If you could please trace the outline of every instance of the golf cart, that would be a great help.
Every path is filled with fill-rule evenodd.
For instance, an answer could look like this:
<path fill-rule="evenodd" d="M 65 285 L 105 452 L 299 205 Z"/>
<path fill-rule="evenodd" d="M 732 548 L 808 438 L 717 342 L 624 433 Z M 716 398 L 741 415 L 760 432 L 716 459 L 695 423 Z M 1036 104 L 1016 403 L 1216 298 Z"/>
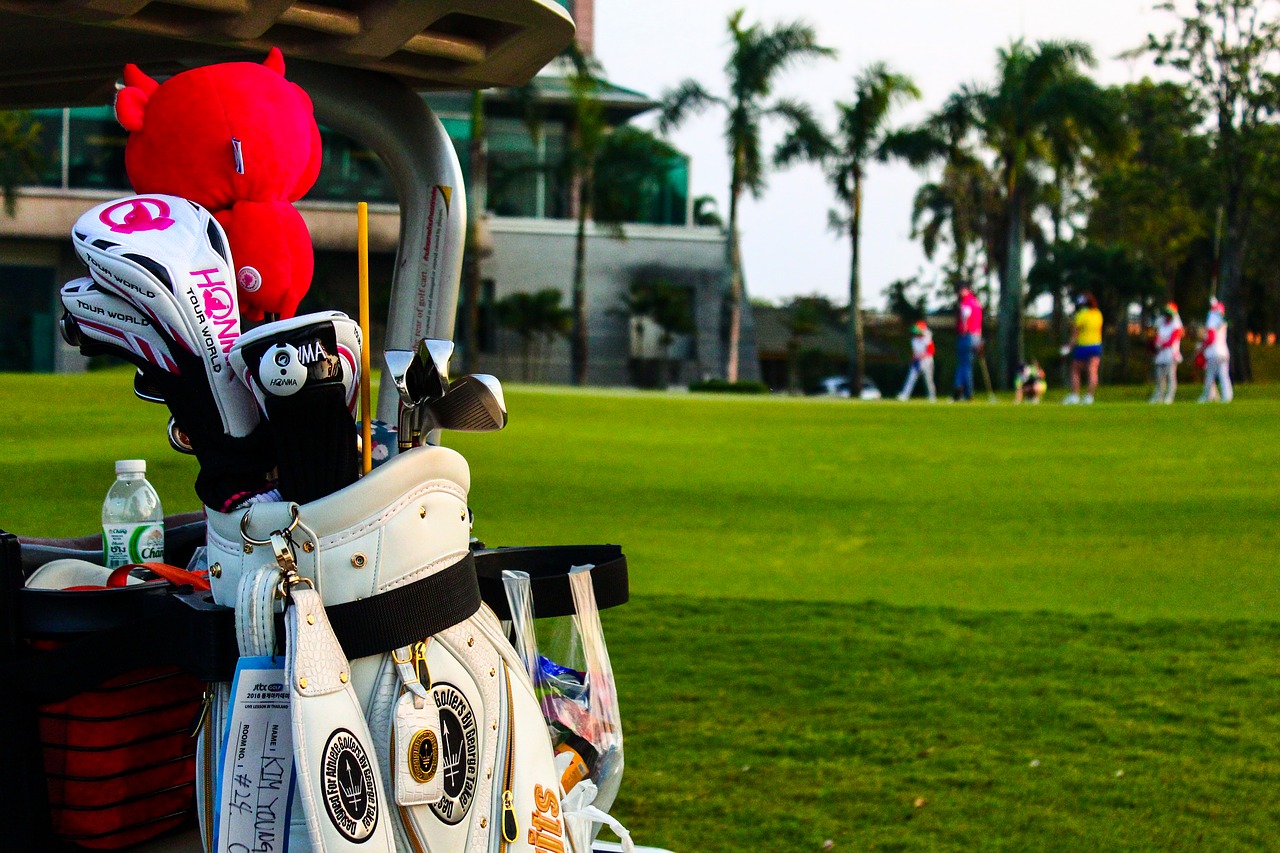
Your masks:
<path fill-rule="evenodd" d="M 520 85 L 563 49 L 573 37 L 573 24 L 560 5 L 550 0 L 394 0 L 364 3 L 275 0 L 31 0 L 0 0 L 0 42 L 10 59 L 0 71 L 0 105 L 10 108 L 108 103 L 125 63 L 146 64 L 150 72 L 163 75 L 217 62 L 259 58 L 274 46 L 290 56 L 290 77 L 310 95 L 317 119 L 377 153 L 395 182 L 400 205 L 399 241 L 383 351 L 414 352 L 422 341 L 451 341 L 466 225 L 465 191 L 457 158 L 443 127 L 419 95 L 421 90 Z M 104 681 L 141 666 L 173 666 L 200 681 L 224 681 L 237 647 L 234 614 L 188 583 L 91 591 L 29 590 L 24 584 L 37 569 L 58 558 L 101 559 L 98 536 L 60 541 L 0 532 L 0 570 L 6 583 L 0 599 L 7 640 L 0 651 L 15 698 L 1 704 L 6 724 L 0 737 L 11 763 L 0 788 L 20 819 L 12 822 L 9 845 L 21 850 L 121 849 L 120 837 L 58 835 L 50 825 L 46 778 L 54 778 L 42 753 L 50 719 L 73 728 L 84 722 L 73 711 L 51 712 L 46 709 L 90 690 L 103 702 Z M 594 565 L 596 607 L 612 606 L 626 600 L 625 560 L 617 546 L 567 546 L 557 551 L 476 549 L 477 596 L 497 612 L 503 605 L 500 580 L 481 565 L 514 566 L 532 576 L 539 616 L 556 615 L 571 566 Z M 166 518 L 165 562 L 184 567 L 208 534 L 208 514 Z M 378 419 L 393 424 L 400 417 L 396 370 L 383 370 Z M 148 850 L 201 850 L 201 836 L 191 831 L 150 840 Z M 162 824 L 180 832 L 191 822 L 177 811 L 143 818 L 127 829 L 147 838 L 146 826 Z M 70 797 L 56 806 L 68 811 L 133 805 L 128 798 L 92 803 Z M 86 781 L 68 772 L 59 779 L 65 792 Z M 443 186 L 450 201 L 443 215 L 434 203 Z M 342 802 L 362 795 L 344 781 Z M 166 790 L 190 798 L 190 782 Z M 509 802 L 502 801 L 503 832 L 506 839 Z M 147 656 L 120 661 L 124 649 Z M 351 566 L 363 567 L 364 553 L 351 556 Z M 62 743 L 65 750 L 102 748 Z M 248 529 L 248 512 L 241 519 L 242 536 Z M 180 740 L 177 728 L 160 734 Z M 254 551 L 245 537 L 244 554 Z"/>

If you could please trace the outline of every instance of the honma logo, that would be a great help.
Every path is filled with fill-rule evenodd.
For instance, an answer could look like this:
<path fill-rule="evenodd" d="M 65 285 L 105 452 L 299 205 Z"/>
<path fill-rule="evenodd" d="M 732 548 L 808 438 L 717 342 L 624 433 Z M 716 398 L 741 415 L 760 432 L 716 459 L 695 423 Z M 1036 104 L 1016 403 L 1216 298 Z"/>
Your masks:
<path fill-rule="evenodd" d="M 355 843 L 362 843 L 370 837 L 377 825 L 379 808 L 373 767 L 363 746 L 355 735 L 347 729 L 339 728 L 331 733 L 323 750 L 322 778 L 325 807 L 331 822 L 342 836 Z"/>
<path fill-rule="evenodd" d="M 100 221 L 116 233 L 129 234 L 141 231 L 165 230 L 174 224 L 168 204 L 160 199 L 140 196 L 121 201 L 106 207 L 99 215 Z"/>
<path fill-rule="evenodd" d="M 432 686 L 432 698 L 439 712 L 440 722 L 440 770 L 442 774 L 443 798 L 430 806 L 433 813 L 446 824 L 457 824 L 465 818 L 475 797 L 479 759 L 479 745 L 476 718 L 463 692 L 453 685 L 442 682 Z"/>

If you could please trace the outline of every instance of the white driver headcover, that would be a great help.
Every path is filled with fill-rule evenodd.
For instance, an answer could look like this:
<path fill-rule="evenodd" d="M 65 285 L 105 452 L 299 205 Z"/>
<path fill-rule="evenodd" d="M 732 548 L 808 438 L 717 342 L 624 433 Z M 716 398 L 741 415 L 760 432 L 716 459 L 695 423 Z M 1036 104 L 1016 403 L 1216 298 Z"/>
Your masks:
<path fill-rule="evenodd" d="M 216 219 L 196 203 L 174 196 L 156 194 L 131 196 L 98 205 L 79 217 L 73 228 L 73 245 L 95 282 L 135 305 L 171 342 L 200 358 L 220 412 L 224 432 L 235 437 L 249 436 L 260 419 L 249 392 L 234 376 L 227 357 L 240 332 L 236 281 L 226 236 Z"/>
<path fill-rule="evenodd" d="M 320 595 L 313 590 L 297 586 L 291 591 L 292 605 L 286 610 L 287 672 L 291 686 L 291 708 L 296 779 L 303 806 L 312 852 L 365 851 L 369 853 L 391 853 L 395 850 L 389 805 L 365 716 L 351 683 L 351 667 L 329 624 Z"/>
<path fill-rule="evenodd" d="M 64 284 L 60 292 L 61 301 L 83 336 L 108 346 L 124 350 L 145 361 L 171 373 L 178 371 L 167 342 L 147 316 L 131 302 L 101 288 L 91 277 L 80 277 Z"/>

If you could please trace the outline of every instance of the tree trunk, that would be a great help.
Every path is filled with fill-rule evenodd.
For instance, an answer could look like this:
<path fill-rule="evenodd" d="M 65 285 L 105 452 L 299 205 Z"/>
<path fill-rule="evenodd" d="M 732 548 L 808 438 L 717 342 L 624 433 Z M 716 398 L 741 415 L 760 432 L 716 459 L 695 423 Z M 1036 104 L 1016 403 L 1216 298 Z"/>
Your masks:
<path fill-rule="evenodd" d="M 1021 189 L 1011 182 L 1008 211 L 1006 256 L 1000 294 L 998 325 L 998 374 L 996 378 L 1001 388 L 1008 388 L 1023 357 L 1023 338 L 1022 319 L 1024 303 L 1024 291 L 1022 275 L 1023 225 L 1023 202 Z"/>
<path fill-rule="evenodd" d="M 1247 249 L 1247 225 L 1238 204 L 1229 202 L 1226 215 L 1225 239 L 1222 249 L 1220 281 L 1218 297 L 1226 306 L 1228 325 L 1228 345 L 1230 352 L 1230 371 L 1236 381 L 1248 382 L 1252 380 L 1251 361 L 1247 341 L 1247 314 L 1246 295 L 1242 285 L 1244 260 Z"/>
<path fill-rule="evenodd" d="M 466 314 L 462 369 L 464 373 L 473 373 L 478 367 L 480 303 L 482 284 L 478 234 L 480 218 L 485 215 L 487 204 L 487 142 L 484 124 L 483 97 L 481 90 L 473 92 L 469 149 L 470 186 L 468 190 L 468 198 L 471 208 L 468 212 L 467 247 L 464 277 L 464 298 Z"/>
<path fill-rule="evenodd" d="M 725 378 L 730 382 L 737 382 L 739 374 L 739 346 L 741 334 L 741 303 L 743 288 L 743 272 L 738 227 L 738 212 L 741 193 L 742 154 L 740 150 L 736 152 L 730 191 L 730 203 L 727 251 L 729 263 L 730 284 L 728 296 L 729 308 L 729 321 Z"/>
<path fill-rule="evenodd" d="M 1058 263 L 1060 246 L 1062 241 L 1062 199 L 1064 191 L 1061 180 L 1058 180 L 1058 202 L 1052 206 L 1052 218 L 1053 240 L 1052 256 L 1054 275 L 1054 281 L 1052 285 L 1052 338 L 1056 346 L 1063 341 L 1065 314 L 1063 299 L 1062 270 Z"/>
<path fill-rule="evenodd" d="M 860 227 L 862 200 L 861 176 L 855 174 L 853 181 L 853 196 L 850 215 L 851 267 L 849 293 L 849 310 L 847 352 L 851 393 L 854 399 L 858 399 L 863 386 L 865 363 L 865 351 L 863 319 L 860 308 Z"/>
<path fill-rule="evenodd" d="M 591 214 L 591 195 L 593 184 L 592 167 L 587 167 L 579 176 L 579 198 L 575 244 L 572 301 L 573 325 L 570 341 L 570 364 L 572 385 L 585 385 L 587 380 L 588 352 L 585 269 L 586 261 L 586 226 Z"/>

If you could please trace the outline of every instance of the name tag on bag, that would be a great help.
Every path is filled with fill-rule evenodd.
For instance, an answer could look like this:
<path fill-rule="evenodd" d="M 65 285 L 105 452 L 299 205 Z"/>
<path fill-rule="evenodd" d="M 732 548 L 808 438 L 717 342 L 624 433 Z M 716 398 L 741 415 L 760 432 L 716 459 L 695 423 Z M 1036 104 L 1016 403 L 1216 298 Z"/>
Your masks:
<path fill-rule="evenodd" d="M 294 768 L 289 689 L 286 679 L 285 657 L 240 657 L 232 685 L 229 723 L 224 739 L 218 774 L 218 817 L 214 832 L 214 850 L 224 853 L 243 851 L 283 851 L 288 849 L 289 811 L 294 786 Z"/>

